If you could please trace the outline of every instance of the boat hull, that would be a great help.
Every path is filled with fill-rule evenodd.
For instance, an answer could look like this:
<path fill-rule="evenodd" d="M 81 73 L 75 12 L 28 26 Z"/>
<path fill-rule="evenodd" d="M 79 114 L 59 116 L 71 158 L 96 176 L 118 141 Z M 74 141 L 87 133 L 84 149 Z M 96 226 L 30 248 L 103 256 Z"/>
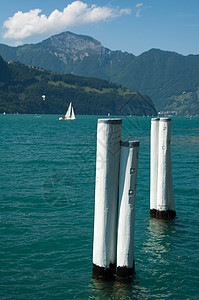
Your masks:
<path fill-rule="evenodd" d="M 63 117 L 59 117 L 59 120 L 75 120 L 77 118 L 69 118 Z"/>

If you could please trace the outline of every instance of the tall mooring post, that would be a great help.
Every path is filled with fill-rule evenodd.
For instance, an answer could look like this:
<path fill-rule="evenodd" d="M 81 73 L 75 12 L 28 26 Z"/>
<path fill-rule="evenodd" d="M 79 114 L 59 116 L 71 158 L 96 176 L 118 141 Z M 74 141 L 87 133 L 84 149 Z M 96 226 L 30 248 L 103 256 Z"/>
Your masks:
<path fill-rule="evenodd" d="M 150 214 L 154 216 L 156 215 L 157 207 L 157 191 L 158 171 L 158 161 L 159 133 L 159 118 L 152 118 L 151 121 L 151 134 L 150 153 Z"/>
<path fill-rule="evenodd" d="M 96 164 L 95 202 L 94 227 L 93 254 L 93 268 L 92 277 L 99 279 L 105 279 L 105 280 L 114 278 L 116 271 L 116 255 L 117 233 L 117 217 L 118 197 L 119 175 L 120 153 L 120 148 L 122 121 L 121 119 L 99 119 L 97 129 L 97 141 Z"/>
<path fill-rule="evenodd" d="M 174 200 L 173 189 L 172 175 L 171 156 L 171 118 L 153 118 L 151 121 L 151 154 L 150 177 L 150 216 L 158 218 L 173 218 L 176 216 Z"/>
<path fill-rule="evenodd" d="M 121 143 L 120 173 L 119 182 L 119 194 L 118 217 L 118 226 L 117 249 L 117 280 L 126 280 L 130 279 L 135 272 L 134 261 L 134 234 L 135 212 L 136 191 L 137 179 L 138 165 L 139 141 L 125 141 Z"/>

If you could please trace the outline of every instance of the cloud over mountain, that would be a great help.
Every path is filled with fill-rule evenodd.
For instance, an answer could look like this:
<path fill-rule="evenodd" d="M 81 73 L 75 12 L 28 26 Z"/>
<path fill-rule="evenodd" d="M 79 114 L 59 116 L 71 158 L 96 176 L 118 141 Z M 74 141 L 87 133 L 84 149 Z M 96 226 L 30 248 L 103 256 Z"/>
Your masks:
<path fill-rule="evenodd" d="M 4 39 L 23 40 L 36 35 L 53 34 L 66 30 L 69 27 L 73 27 L 88 24 L 105 21 L 124 15 L 131 14 L 131 9 L 124 9 L 114 8 L 110 6 L 101 6 L 94 5 L 88 6 L 88 4 L 81 1 L 75 1 L 65 7 L 62 12 L 56 9 L 48 16 L 41 14 L 42 10 L 40 9 L 34 9 L 27 12 L 18 11 L 14 15 L 4 22 L 4 28 L 7 30 L 4 34 Z"/>

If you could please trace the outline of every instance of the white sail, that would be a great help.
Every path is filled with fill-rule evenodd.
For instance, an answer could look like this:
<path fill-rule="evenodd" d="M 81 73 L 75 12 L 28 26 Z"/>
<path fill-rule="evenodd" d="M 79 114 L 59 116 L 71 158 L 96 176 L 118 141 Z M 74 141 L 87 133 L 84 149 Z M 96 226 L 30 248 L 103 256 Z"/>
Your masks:
<path fill-rule="evenodd" d="M 66 120 L 67 119 L 70 119 L 71 115 L 71 113 L 72 103 L 70 102 L 68 109 L 65 115 Z"/>
<path fill-rule="evenodd" d="M 71 119 L 72 120 L 76 119 L 74 112 L 73 106 L 72 108 Z"/>
<path fill-rule="evenodd" d="M 59 120 L 75 120 L 76 119 L 73 107 L 72 106 L 72 102 L 70 102 L 68 109 L 64 117 L 59 117 Z"/>

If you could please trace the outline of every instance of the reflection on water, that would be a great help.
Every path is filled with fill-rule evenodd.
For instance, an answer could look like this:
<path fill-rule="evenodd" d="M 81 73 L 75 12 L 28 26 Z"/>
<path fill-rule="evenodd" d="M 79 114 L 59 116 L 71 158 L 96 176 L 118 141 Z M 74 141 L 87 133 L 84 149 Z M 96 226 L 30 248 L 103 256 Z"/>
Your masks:
<path fill-rule="evenodd" d="M 112 295 L 113 288 L 114 282 L 112 281 L 104 281 L 92 279 L 89 286 L 89 299 L 109 299 L 110 295 Z"/>
<path fill-rule="evenodd" d="M 137 266 L 139 267 L 137 279 L 140 281 L 139 274 L 145 280 L 140 282 L 140 284 L 145 286 L 145 297 L 153 294 L 155 298 L 156 297 L 161 297 L 166 298 L 170 297 L 177 292 L 177 291 L 182 285 L 184 281 L 184 278 L 180 281 L 176 274 L 178 267 L 176 263 L 176 255 L 174 254 L 176 250 L 175 240 L 178 239 L 178 220 L 165 220 L 150 218 L 148 221 L 148 225 L 146 229 L 147 232 L 146 237 L 147 237 L 140 250 L 141 252 L 137 261 Z"/>
<path fill-rule="evenodd" d="M 176 234 L 176 228 L 175 230 L 174 223 L 175 221 L 168 220 L 164 220 L 151 218 L 150 220 L 149 218 L 148 233 L 148 238 L 145 243 L 144 241 L 143 247 L 143 251 L 148 254 L 148 260 L 154 263 L 163 264 L 169 264 L 168 257 L 172 251 L 172 241 L 171 237 Z"/>
<path fill-rule="evenodd" d="M 139 286 L 137 281 L 133 280 L 131 283 L 127 283 L 115 281 L 103 282 L 105 281 L 95 280 L 93 279 L 89 287 L 89 299 L 116 299 L 120 300 L 131 299 L 142 299 L 143 297 L 142 291 Z"/>

